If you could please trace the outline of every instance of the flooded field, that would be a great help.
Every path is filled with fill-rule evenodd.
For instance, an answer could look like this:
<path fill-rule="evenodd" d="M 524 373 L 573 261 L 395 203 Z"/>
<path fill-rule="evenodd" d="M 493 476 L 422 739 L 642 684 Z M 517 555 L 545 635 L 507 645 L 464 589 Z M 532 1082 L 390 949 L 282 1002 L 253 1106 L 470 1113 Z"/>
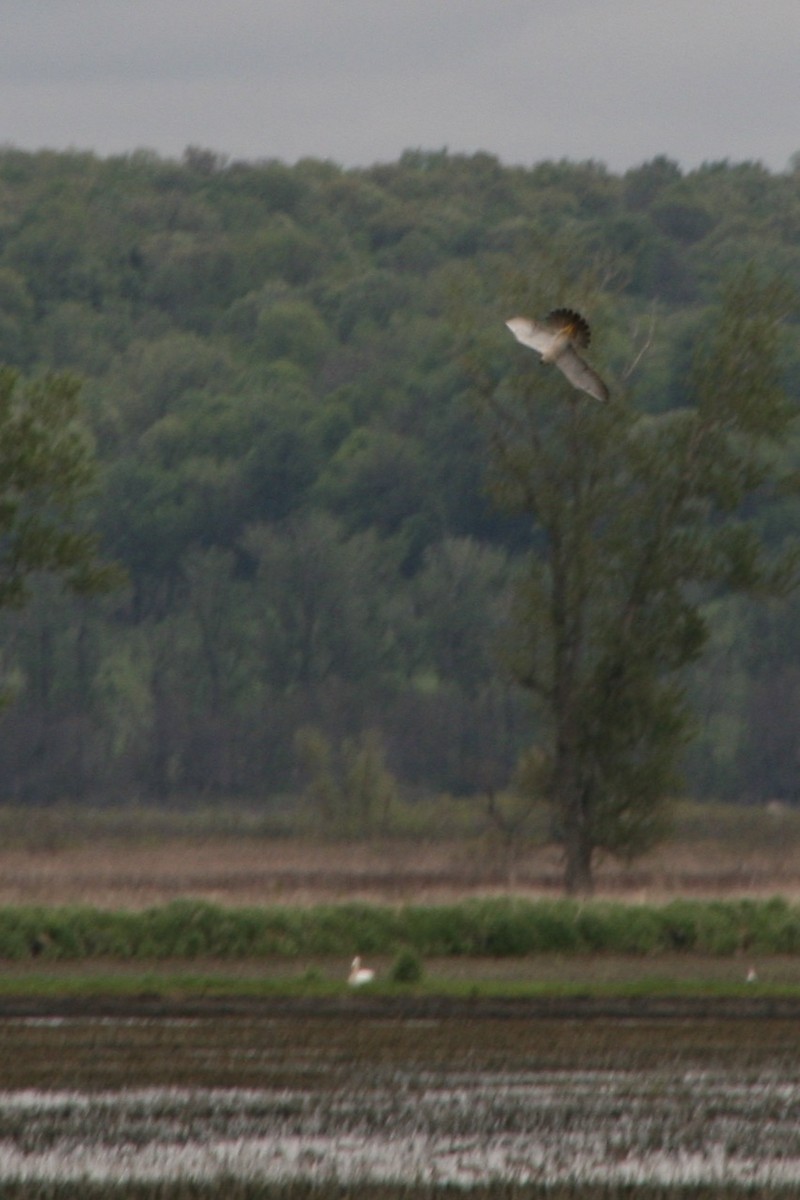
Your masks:
<path fill-rule="evenodd" d="M 491 1184 L 682 1185 L 752 1185 L 760 1196 L 780 1187 L 800 1190 L 800 1060 L 796 1020 L 543 1018 L 442 1016 L 416 1019 L 368 1016 L 354 1007 L 352 1012 L 307 1017 L 247 1015 L 189 1018 L 43 1016 L 0 1020 L 0 1182 L 22 1185 L 91 1182 L 112 1189 L 129 1183 L 244 1182 L 430 1186 Z"/>

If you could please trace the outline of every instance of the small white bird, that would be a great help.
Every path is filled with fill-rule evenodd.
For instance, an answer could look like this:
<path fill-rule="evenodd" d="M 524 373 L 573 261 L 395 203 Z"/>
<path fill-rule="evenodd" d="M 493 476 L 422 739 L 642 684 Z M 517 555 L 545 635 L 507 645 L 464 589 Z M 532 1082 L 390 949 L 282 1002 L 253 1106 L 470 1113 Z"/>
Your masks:
<path fill-rule="evenodd" d="M 758 981 L 758 976 L 755 968 L 751 966 L 748 971 L 746 978 L 746 983 L 754 983 Z"/>
<path fill-rule="evenodd" d="M 350 986 L 358 987 L 373 981 L 375 977 L 375 973 L 372 969 L 361 966 L 361 958 L 357 956 L 352 960 L 351 970 L 348 979 Z"/>
<path fill-rule="evenodd" d="M 552 364 L 559 368 L 574 387 L 587 393 L 603 403 L 609 399 L 609 391 L 604 381 L 579 354 L 576 347 L 584 348 L 588 347 L 591 335 L 588 323 L 580 314 L 570 309 L 560 308 L 552 311 L 542 322 L 523 317 L 514 317 L 505 322 L 518 341 L 540 353 L 542 364 Z"/>

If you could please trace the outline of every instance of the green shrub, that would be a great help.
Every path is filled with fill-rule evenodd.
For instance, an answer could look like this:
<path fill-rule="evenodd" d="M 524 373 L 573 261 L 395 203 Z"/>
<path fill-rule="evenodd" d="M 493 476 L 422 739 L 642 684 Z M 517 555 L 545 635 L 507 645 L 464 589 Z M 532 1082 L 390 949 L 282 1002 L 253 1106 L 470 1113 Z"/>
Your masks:
<path fill-rule="evenodd" d="M 716 901 L 697 904 L 697 934 L 696 949 L 704 953 L 722 956 L 726 956 L 736 953 L 743 945 L 740 913 L 735 903 Z"/>
<path fill-rule="evenodd" d="M 401 931 L 404 940 L 416 947 L 419 952 L 431 956 L 449 956 L 476 955 L 484 952 L 480 939 L 474 914 L 475 904 L 465 903 L 460 905 L 415 906 L 406 908 L 401 915 Z"/>
<path fill-rule="evenodd" d="M 516 957 L 539 952 L 570 952 L 578 947 L 578 935 L 575 927 L 574 904 L 565 901 L 553 903 L 547 901 L 533 903 L 502 899 L 482 902 L 470 911 L 476 925 L 475 935 L 479 943 L 478 952 L 495 957 Z"/>
<path fill-rule="evenodd" d="M 611 953 L 645 955 L 672 948 L 669 938 L 668 927 L 659 909 L 642 905 L 627 905 L 620 903 L 595 902 L 583 906 L 577 911 L 574 924 L 581 948 L 592 951 L 601 951 Z"/>
<path fill-rule="evenodd" d="M 139 912 L 116 912 L 77 907 L 49 908 L 30 906 L 0 909 L 0 959 L 17 960 L 38 954 L 44 959 L 114 958 L 283 957 L 337 956 L 349 961 L 355 953 L 391 955 L 405 948 L 422 957 L 469 956 L 519 957 L 533 954 L 598 952 L 643 955 L 675 952 L 730 955 L 747 950 L 769 955 L 800 952 L 800 907 L 782 900 L 700 901 L 676 900 L 660 907 L 606 902 L 526 901 L 503 898 L 468 901 L 458 904 L 394 908 L 363 903 L 332 904 L 306 908 L 281 907 L 228 909 L 200 900 L 180 900 Z"/>
<path fill-rule="evenodd" d="M 696 947 L 698 935 L 697 904 L 681 900 L 671 902 L 661 910 L 662 940 L 666 948 L 678 951 L 689 951 Z"/>
<path fill-rule="evenodd" d="M 412 947 L 404 947 L 398 954 L 389 971 L 389 978 L 392 982 L 402 984 L 412 984 L 420 981 L 423 974 L 422 962 L 418 953 Z"/>
<path fill-rule="evenodd" d="M 791 907 L 783 897 L 774 897 L 764 902 L 740 901 L 741 948 L 762 953 L 794 953 L 800 950 L 800 909 Z"/>
<path fill-rule="evenodd" d="M 575 928 L 581 949 L 589 951 L 601 951 L 607 949 L 607 925 L 604 914 L 604 910 L 597 904 L 588 904 L 579 908 L 575 917 Z"/>
<path fill-rule="evenodd" d="M 533 941 L 528 951 L 562 953 L 569 953 L 581 948 L 579 931 L 576 922 L 578 907 L 574 901 L 561 900 L 555 903 L 541 902 L 531 906 L 530 923 Z"/>

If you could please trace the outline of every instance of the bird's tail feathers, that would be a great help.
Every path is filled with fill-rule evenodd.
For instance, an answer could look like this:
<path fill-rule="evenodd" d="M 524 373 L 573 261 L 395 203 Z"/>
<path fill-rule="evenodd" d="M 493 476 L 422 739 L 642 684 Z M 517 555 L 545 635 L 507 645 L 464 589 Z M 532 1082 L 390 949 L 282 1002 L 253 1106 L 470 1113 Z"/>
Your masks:
<path fill-rule="evenodd" d="M 566 308 L 558 308 L 551 311 L 546 318 L 547 324 L 554 330 L 568 329 L 569 336 L 574 345 L 585 349 L 590 345 L 591 333 L 589 325 L 585 318 L 574 310 Z"/>

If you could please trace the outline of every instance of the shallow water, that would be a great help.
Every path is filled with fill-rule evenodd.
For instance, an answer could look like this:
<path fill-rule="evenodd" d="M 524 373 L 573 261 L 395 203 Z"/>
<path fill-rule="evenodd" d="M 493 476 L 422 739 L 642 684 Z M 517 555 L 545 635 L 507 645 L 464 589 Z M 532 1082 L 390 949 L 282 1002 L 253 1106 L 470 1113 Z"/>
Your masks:
<path fill-rule="evenodd" d="M 638 1028 L 635 1023 L 386 1021 L 314 1022 L 39 1020 L 2 1022 L 0 1048 L 16 1046 L 18 1085 L 0 1090 L 0 1181 L 165 1181 L 218 1178 L 466 1183 L 495 1180 L 608 1182 L 800 1184 L 800 1057 L 796 1052 L 796 1029 L 740 1024 Z"/>

